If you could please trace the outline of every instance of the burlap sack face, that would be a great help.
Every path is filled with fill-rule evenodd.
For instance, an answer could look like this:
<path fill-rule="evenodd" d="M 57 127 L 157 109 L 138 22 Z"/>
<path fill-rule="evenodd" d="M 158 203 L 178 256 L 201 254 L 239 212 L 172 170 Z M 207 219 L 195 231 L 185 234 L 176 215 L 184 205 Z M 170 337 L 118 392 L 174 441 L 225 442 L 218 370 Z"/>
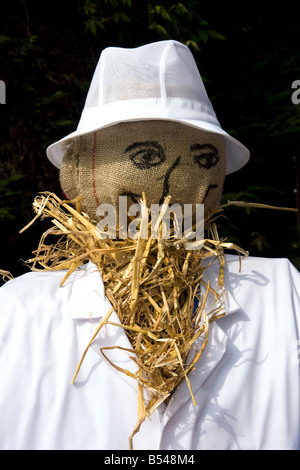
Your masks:
<path fill-rule="evenodd" d="M 148 205 L 162 202 L 167 195 L 171 195 L 171 204 L 199 204 L 204 203 L 206 211 L 212 211 L 219 205 L 225 174 L 225 144 L 222 136 L 202 131 L 174 122 L 154 120 L 122 123 L 78 138 L 72 142 L 67 149 L 60 170 L 61 185 L 65 195 L 72 198 L 82 194 L 84 208 L 91 215 L 95 215 L 97 207 L 103 203 L 111 203 L 118 209 L 119 195 L 128 195 L 131 203 L 139 200 L 144 191 Z"/>

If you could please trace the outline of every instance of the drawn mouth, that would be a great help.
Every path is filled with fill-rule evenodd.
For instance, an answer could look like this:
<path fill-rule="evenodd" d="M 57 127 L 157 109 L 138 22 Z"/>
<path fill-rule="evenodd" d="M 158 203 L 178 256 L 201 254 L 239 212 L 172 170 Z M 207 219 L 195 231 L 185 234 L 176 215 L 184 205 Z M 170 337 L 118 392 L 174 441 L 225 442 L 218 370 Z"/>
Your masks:
<path fill-rule="evenodd" d="M 169 176 L 171 172 L 172 171 L 171 169 L 174 169 L 174 164 L 173 164 L 168 173 L 165 175 L 164 180 L 163 192 L 159 202 L 161 205 L 164 201 L 165 197 L 167 197 L 169 190 Z M 141 200 L 142 200 L 142 196 L 139 194 L 128 191 L 124 191 L 119 195 L 124 196 L 126 196 L 130 198 L 134 204 L 140 204 Z M 207 188 L 201 203 L 204 204 L 208 197 L 211 191 L 211 190 L 216 189 L 218 188 L 218 184 L 210 184 Z"/>
<path fill-rule="evenodd" d="M 202 203 L 203 204 L 205 203 L 206 199 L 207 199 L 209 194 L 212 189 L 215 189 L 219 186 L 216 184 L 210 184 L 207 189 L 203 198 Z"/>

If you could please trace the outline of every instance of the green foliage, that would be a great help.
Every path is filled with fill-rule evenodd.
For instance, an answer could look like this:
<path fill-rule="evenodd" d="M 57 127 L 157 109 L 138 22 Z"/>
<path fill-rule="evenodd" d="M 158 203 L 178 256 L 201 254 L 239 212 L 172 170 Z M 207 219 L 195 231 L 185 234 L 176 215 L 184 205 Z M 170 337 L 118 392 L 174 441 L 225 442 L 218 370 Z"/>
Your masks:
<path fill-rule="evenodd" d="M 182 39 L 183 37 L 186 45 L 199 52 L 201 43 L 207 44 L 209 38 L 224 40 L 225 38 L 222 34 L 210 28 L 209 24 L 199 13 L 199 2 L 188 0 L 183 3 L 165 2 L 168 7 L 166 8 L 163 4 L 155 5 L 149 4 L 149 8 L 150 22 L 149 29 L 154 30 L 164 39 L 176 38 L 179 33 Z"/>
<path fill-rule="evenodd" d="M 17 196 L 21 196 L 22 192 L 13 188 L 16 186 L 16 183 L 24 178 L 24 175 L 16 175 L 0 180 L 0 222 L 3 221 L 10 220 L 16 218 L 18 213 L 21 208 L 19 204 L 16 203 Z"/>
<path fill-rule="evenodd" d="M 208 22 L 199 13 L 199 2 L 191 0 L 187 0 L 183 2 L 166 1 L 162 2 L 141 2 L 138 0 L 105 0 L 104 2 L 99 0 L 82 0 L 82 8 L 86 17 L 85 24 L 86 31 L 95 36 L 104 31 L 113 23 L 120 25 L 130 23 L 136 25 L 142 23 L 143 27 L 156 34 L 158 39 L 179 39 L 194 50 L 200 51 L 200 43 L 207 44 L 209 38 L 220 40 L 226 39 L 221 33 L 211 28 Z"/>

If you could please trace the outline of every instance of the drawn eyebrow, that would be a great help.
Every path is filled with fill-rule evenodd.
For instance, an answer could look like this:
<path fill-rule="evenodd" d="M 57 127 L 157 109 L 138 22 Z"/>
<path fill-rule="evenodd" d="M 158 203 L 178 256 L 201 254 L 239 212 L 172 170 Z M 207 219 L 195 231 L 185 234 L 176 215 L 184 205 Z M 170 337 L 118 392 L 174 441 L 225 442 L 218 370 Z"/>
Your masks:
<path fill-rule="evenodd" d="M 157 141 L 144 141 L 140 142 L 136 142 L 130 145 L 126 148 L 125 152 L 127 152 L 137 149 L 135 148 L 146 147 L 155 147 L 156 149 L 161 151 L 162 149 L 162 148 L 158 143 Z"/>
<path fill-rule="evenodd" d="M 218 153 L 218 149 L 214 146 L 213 145 L 208 143 L 203 144 L 195 143 L 197 144 L 192 144 L 190 147 L 191 151 L 202 150 L 206 150 L 215 151 L 213 152 Z"/>

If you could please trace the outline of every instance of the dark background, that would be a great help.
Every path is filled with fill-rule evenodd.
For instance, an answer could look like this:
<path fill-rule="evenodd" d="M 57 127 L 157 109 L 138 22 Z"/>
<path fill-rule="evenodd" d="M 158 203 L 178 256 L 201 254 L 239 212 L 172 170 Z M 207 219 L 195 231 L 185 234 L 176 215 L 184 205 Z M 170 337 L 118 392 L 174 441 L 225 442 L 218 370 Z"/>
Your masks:
<path fill-rule="evenodd" d="M 109 46 L 136 47 L 149 42 L 172 38 L 188 44 L 193 53 L 205 82 L 208 93 L 223 128 L 244 143 L 251 150 L 251 159 L 244 169 L 226 178 L 223 201 L 240 200 L 297 208 L 297 173 L 299 181 L 299 168 L 300 106 L 292 103 L 292 83 L 300 78 L 300 41 L 299 8 L 294 3 L 212 2 L 205 1 L 79 0 L 51 1 L 12 0 L 0 2 L 0 79 L 6 83 L 6 104 L 0 107 L 0 269 L 9 270 L 15 277 L 28 270 L 22 260 L 29 259 L 48 223 L 37 222 L 21 235 L 17 232 L 33 218 L 32 201 L 39 191 L 52 191 L 61 196 L 57 170 L 47 161 L 45 147 L 76 129 L 92 75 L 102 49 Z M 219 232 L 249 251 L 252 256 L 287 257 L 299 268 L 299 218 L 296 213 L 234 207 L 226 210 Z"/>

